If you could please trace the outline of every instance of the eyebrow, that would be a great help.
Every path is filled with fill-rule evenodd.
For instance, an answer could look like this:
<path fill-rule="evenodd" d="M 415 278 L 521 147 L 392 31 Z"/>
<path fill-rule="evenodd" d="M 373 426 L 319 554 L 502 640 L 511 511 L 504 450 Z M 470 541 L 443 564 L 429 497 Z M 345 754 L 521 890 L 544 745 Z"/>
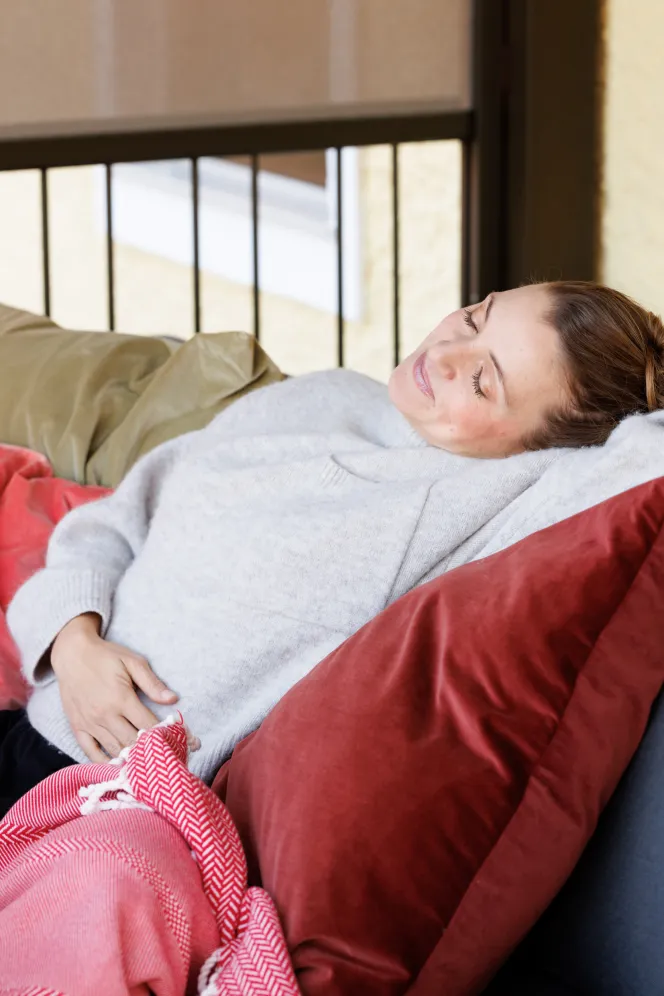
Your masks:
<path fill-rule="evenodd" d="M 506 402 L 509 403 L 504 377 L 503 371 L 493 352 L 488 352 L 504 392 Z M 491 294 L 487 303 L 485 313 L 483 327 L 486 327 L 493 304 L 494 303 L 495 295 Z"/>

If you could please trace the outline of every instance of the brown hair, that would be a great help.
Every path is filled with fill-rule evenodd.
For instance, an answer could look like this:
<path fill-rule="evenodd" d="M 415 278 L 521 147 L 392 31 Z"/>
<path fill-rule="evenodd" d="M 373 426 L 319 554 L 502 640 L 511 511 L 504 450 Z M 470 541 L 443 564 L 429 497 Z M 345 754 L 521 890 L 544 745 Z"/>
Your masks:
<path fill-rule="evenodd" d="M 578 447 L 603 443 L 618 423 L 628 415 L 664 408 L 664 326 L 660 318 L 620 292 L 596 283 L 580 281 L 561 281 L 546 284 L 551 297 L 551 306 L 547 319 L 559 333 L 571 400 L 564 410 L 548 414 L 541 428 L 524 440 L 525 449 L 542 449 L 552 447 Z"/>

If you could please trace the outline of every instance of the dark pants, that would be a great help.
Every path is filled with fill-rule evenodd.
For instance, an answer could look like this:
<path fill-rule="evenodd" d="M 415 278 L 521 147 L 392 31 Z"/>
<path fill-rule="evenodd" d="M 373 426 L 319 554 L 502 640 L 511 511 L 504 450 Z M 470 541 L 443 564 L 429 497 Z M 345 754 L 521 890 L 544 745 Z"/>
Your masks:
<path fill-rule="evenodd" d="M 0 711 L 0 819 L 19 798 L 52 773 L 75 762 L 46 741 L 31 725 L 24 710 Z"/>

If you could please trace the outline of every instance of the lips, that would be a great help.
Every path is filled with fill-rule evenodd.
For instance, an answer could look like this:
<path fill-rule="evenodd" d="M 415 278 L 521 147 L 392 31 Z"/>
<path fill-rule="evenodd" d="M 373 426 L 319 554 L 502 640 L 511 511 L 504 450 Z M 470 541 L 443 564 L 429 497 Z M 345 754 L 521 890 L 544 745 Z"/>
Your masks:
<path fill-rule="evenodd" d="M 422 353 L 416 360 L 413 367 L 413 374 L 415 382 L 420 391 L 432 400 L 434 400 L 434 394 L 426 370 L 426 353 Z"/>

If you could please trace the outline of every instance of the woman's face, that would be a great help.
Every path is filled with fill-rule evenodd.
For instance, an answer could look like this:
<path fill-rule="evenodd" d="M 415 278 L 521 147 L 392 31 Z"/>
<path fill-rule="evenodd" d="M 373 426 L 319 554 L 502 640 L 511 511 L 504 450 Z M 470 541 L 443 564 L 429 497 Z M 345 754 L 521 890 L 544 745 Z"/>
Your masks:
<path fill-rule="evenodd" d="M 562 406 L 568 397 L 556 330 L 544 320 L 551 304 L 545 285 L 539 284 L 491 294 L 481 303 L 448 315 L 409 357 L 393 371 L 389 384 L 389 397 L 418 433 L 430 444 L 461 455 L 490 458 L 507 456 L 523 450 L 522 440 L 540 425 L 546 415 Z"/>

